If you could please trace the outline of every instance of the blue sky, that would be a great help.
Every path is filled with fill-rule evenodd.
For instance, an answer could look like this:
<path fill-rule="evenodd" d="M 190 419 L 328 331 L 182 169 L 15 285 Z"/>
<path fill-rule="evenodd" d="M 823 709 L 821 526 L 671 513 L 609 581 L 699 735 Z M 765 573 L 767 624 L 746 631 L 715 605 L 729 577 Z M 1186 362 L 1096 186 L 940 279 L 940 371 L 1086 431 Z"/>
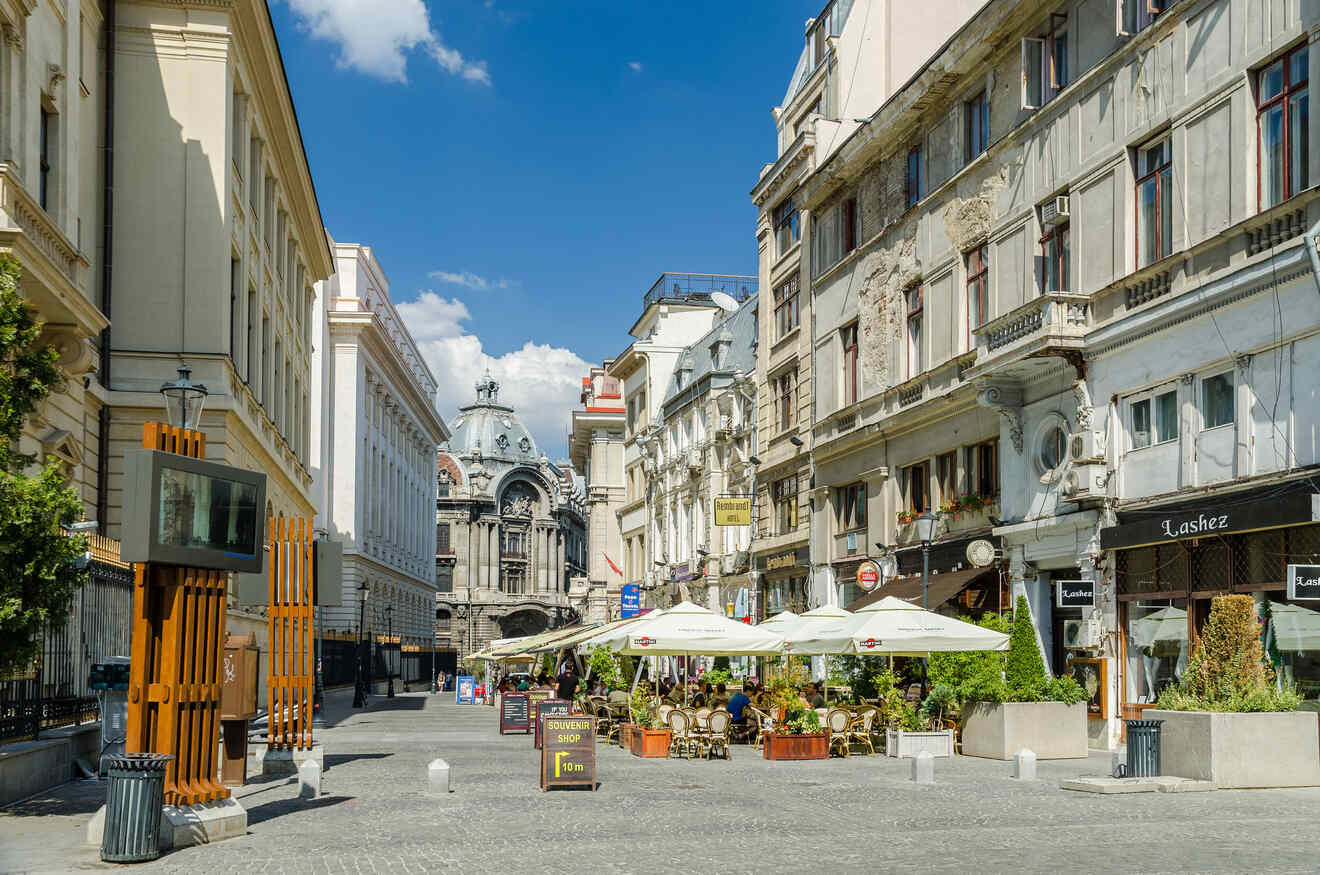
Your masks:
<path fill-rule="evenodd" d="M 563 4 L 524 0 L 275 0 L 272 8 L 326 227 L 336 239 L 372 245 L 391 282 L 391 293 L 442 384 L 437 406 L 447 419 L 472 397 L 472 381 L 490 366 L 548 454 L 563 454 L 568 420 L 586 365 L 622 351 L 644 292 L 663 270 L 755 274 L 755 211 L 747 194 L 762 164 L 775 158 L 771 108 L 781 99 L 802 45 L 803 21 L 820 10 L 810 3 L 782 1 L 719 5 L 693 2 Z"/>

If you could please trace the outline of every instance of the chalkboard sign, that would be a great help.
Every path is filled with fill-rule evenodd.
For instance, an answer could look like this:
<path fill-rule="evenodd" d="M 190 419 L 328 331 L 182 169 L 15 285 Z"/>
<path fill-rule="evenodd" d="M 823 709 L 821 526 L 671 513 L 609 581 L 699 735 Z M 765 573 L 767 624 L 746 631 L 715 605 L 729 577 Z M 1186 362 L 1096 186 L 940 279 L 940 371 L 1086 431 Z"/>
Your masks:
<path fill-rule="evenodd" d="M 512 693 L 506 693 L 501 697 L 500 714 L 500 734 L 521 733 L 525 734 L 531 731 L 529 716 L 529 709 L 528 696 L 524 694 Z"/>
<path fill-rule="evenodd" d="M 530 716 L 534 718 L 538 704 L 549 699 L 554 698 L 554 690 L 534 689 L 526 692 L 528 700 L 528 712 Z"/>
<path fill-rule="evenodd" d="M 543 791 L 554 788 L 583 787 L 594 790 L 596 786 L 595 718 L 581 715 L 548 715 L 544 718 L 543 745 L 541 749 L 540 786 Z"/>
<path fill-rule="evenodd" d="M 1320 565 L 1303 565 L 1289 564 L 1287 568 L 1288 572 L 1288 589 L 1287 593 L 1290 600 L 1320 600 Z"/>
<path fill-rule="evenodd" d="M 566 700 L 555 699 L 551 698 L 538 702 L 534 714 L 535 738 L 535 747 L 539 749 L 542 745 L 543 718 L 550 715 L 559 716 L 566 716 L 571 714 L 572 703 Z"/>
<path fill-rule="evenodd" d="M 1055 581 L 1057 589 L 1057 601 L 1056 606 L 1062 608 L 1072 607 L 1091 608 L 1095 607 L 1095 580 L 1085 579 L 1087 580 L 1061 580 Z"/>

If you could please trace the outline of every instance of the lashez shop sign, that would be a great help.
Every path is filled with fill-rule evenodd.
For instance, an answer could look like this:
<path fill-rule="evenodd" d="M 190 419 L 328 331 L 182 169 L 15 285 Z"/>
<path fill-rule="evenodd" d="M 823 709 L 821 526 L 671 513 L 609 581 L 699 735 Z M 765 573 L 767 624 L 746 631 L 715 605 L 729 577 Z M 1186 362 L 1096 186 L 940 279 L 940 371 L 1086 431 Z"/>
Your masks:
<path fill-rule="evenodd" d="M 1055 582 L 1056 588 L 1056 606 L 1062 608 L 1076 607 L 1091 608 L 1095 607 L 1095 580 L 1059 580 Z"/>
<path fill-rule="evenodd" d="M 1288 589 L 1287 593 L 1290 600 L 1320 600 L 1320 565 L 1303 565 L 1289 564 L 1287 568 L 1288 574 Z"/>
<path fill-rule="evenodd" d="M 1101 549 L 1125 549 L 1180 540 L 1221 535 L 1229 533 L 1274 528 L 1320 521 L 1320 495 L 1299 493 L 1270 499 L 1234 504 L 1231 496 L 1225 497 L 1223 507 L 1201 506 L 1195 510 L 1143 511 L 1140 519 L 1101 530 Z"/>

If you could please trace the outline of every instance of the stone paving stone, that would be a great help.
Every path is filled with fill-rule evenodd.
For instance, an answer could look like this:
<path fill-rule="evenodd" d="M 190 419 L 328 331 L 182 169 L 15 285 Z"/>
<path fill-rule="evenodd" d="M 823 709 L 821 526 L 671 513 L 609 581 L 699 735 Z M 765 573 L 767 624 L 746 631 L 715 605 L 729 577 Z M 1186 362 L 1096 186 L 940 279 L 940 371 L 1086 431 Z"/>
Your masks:
<path fill-rule="evenodd" d="M 296 778 L 259 778 L 235 793 L 249 813 L 249 835 L 217 844 L 174 851 L 134 872 L 350 873 L 399 872 L 520 873 L 669 872 L 766 873 L 828 865 L 839 871 L 980 872 L 1315 872 L 1320 854 L 1320 789 L 1098 795 L 1060 790 L 1061 781 L 1108 773 L 1108 753 L 1080 761 L 1039 761 L 1037 782 L 1014 781 L 1007 763 L 960 757 L 939 760 L 936 785 L 912 784 L 909 761 L 873 756 L 790 763 L 766 762 L 747 747 L 734 746 L 732 761 L 641 760 L 613 747 L 598 746 L 598 791 L 541 792 L 537 782 L 537 755 L 530 736 L 499 736 L 494 708 L 452 705 L 452 695 L 406 694 L 391 700 L 373 697 L 371 711 L 352 713 L 346 695 L 335 693 L 327 709 L 332 726 L 322 734 L 326 765 L 319 799 L 299 800 Z M 0 813 L 0 872 L 57 872 L 100 867 L 95 850 L 75 840 L 98 800 L 77 798 L 94 790 L 75 782 L 44 802 Z M 461 778 L 452 794 L 431 796 L 423 776 L 434 758 L 444 758 Z"/>

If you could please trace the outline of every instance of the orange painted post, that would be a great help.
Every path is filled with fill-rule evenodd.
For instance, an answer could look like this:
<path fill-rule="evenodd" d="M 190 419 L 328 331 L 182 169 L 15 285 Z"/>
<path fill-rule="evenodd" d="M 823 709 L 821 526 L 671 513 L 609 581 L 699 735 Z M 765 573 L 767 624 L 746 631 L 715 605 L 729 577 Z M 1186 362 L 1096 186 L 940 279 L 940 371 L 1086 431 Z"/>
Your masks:
<path fill-rule="evenodd" d="M 312 520 L 305 518 L 271 518 L 270 523 L 271 538 L 269 558 L 270 577 L 269 581 L 268 634 L 271 652 L 267 685 L 272 714 L 268 734 L 268 745 L 273 749 L 308 749 L 312 746 L 311 711 L 313 704 L 313 643 L 314 639 L 312 593 Z"/>

